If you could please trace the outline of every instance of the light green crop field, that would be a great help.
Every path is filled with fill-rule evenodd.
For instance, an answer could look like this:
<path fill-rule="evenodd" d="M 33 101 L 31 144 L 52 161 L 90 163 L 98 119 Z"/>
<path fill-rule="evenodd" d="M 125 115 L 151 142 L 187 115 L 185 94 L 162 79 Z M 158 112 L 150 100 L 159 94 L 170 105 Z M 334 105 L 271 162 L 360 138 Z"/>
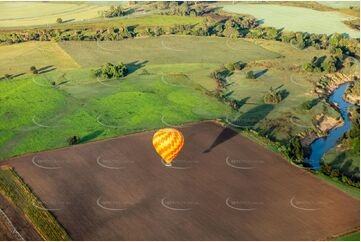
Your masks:
<path fill-rule="evenodd" d="M 86 2 L 21 2 L 13 2 L 10 1 L 6 2 L 0 2 L 0 27 L 34 26 L 41 25 L 52 24 L 56 23 L 57 18 L 62 18 L 66 22 L 73 22 L 86 20 L 90 19 L 99 18 L 99 11 L 103 11 L 109 8 L 109 4 L 94 4 Z"/>
<path fill-rule="evenodd" d="M 346 33 L 355 38 L 359 38 L 361 32 L 350 28 L 341 21 L 352 19 L 352 17 L 338 12 L 318 11 L 306 8 L 287 6 L 282 6 L 266 4 L 228 4 L 223 6 L 223 10 L 231 13 L 250 14 L 261 20 L 264 25 L 279 28 L 284 28 L 285 31 L 298 31 L 321 34 Z"/>
<path fill-rule="evenodd" d="M 360 7 L 360 2 L 358 1 L 317 1 L 321 4 L 334 8 L 338 8 L 340 9 L 352 7 Z"/>
<path fill-rule="evenodd" d="M 144 38 L 140 38 L 129 40 L 120 41 L 78 42 L 63 42 L 59 44 L 68 54 L 72 56 L 77 63 L 84 67 L 93 67 L 106 62 L 135 62 L 151 64 L 184 63 L 212 63 L 220 65 L 228 62 L 241 61 L 246 62 L 263 59 L 271 59 L 281 57 L 277 53 L 269 51 L 252 43 L 242 40 L 237 40 L 230 43 L 228 38 L 212 37 L 178 36 L 160 36 L 162 37 Z M 233 48 L 237 48 L 236 52 Z"/>

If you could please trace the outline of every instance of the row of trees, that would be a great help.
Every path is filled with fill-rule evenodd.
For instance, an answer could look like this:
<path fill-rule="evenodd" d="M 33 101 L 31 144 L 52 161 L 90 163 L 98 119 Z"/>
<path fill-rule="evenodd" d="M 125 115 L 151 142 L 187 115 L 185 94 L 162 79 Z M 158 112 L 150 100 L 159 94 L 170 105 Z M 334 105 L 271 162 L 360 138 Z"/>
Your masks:
<path fill-rule="evenodd" d="M 305 63 L 303 66 L 303 69 L 310 72 L 318 72 L 329 73 L 333 73 L 337 71 L 342 68 L 343 64 L 343 57 L 342 53 L 338 55 L 333 55 L 326 57 L 327 56 L 322 56 L 320 57 L 314 56 L 309 63 Z"/>
<path fill-rule="evenodd" d="M 32 30 L 25 32 L 18 32 L 10 33 L 6 32 L 0 33 L 0 42 L 9 44 L 30 41 L 48 41 L 53 40 L 57 41 L 76 40 L 87 40 L 91 41 L 100 40 L 117 40 L 139 36 L 157 36 L 165 34 L 175 34 L 205 36 L 215 36 L 235 38 L 248 38 L 265 39 L 285 42 L 291 44 L 297 48 L 301 49 L 313 46 L 318 49 L 329 49 L 335 59 L 342 59 L 342 56 L 349 56 L 358 57 L 359 53 L 359 42 L 355 39 L 349 39 L 347 36 L 335 33 L 329 36 L 325 34 L 313 34 L 297 32 L 287 32 L 271 27 L 261 27 L 255 18 L 247 16 L 230 17 L 225 21 L 215 21 L 208 16 L 202 24 L 194 25 L 175 25 L 168 27 L 154 26 L 156 27 L 138 27 L 124 26 L 94 29 L 93 28 L 73 29 L 54 29 Z M 118 14 L 116 9 L 109 14 Z M 327 68 L 332 70 L 334 68 L 331 63 L 331 67 Z"/>
<path fill-rule="evenodd" d="M 342 182 L 351 186 L 360 187 L 360 184 L 359 177 L 353 176 L 349 177 L 345 174 L 343 174 L 338 168 L 332 167 L 330 164 L 324 163 L 322 164 L 321 165 L 321 172 L 324 174 L 328 176 L 337 178 Z"/>

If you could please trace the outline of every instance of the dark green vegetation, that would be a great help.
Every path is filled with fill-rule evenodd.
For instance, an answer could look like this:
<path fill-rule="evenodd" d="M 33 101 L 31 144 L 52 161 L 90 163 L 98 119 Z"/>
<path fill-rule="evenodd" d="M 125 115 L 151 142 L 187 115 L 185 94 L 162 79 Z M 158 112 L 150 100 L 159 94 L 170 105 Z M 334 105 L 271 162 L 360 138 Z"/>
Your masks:
<path fill-rule="evenodd" d="M 333 73 L 339 70 L 342 66 L 342 60 L 332 55 L 328 57 L 324 56 L 320 57 L 313 57 L 310 63 L 308 63 L 304 64 L 303 68 L 307 71 L 312 72 L 316 72 Z M 342 53 L 341 51 L 341 55 L 342 57 Z"/>
<path fill-rule="evenodd" d="M 35 228 L 44 240 L 70 240 L 70 238 L 62 226 L 58 224 L 54 216 L 46 209 L 42 203 L 31 191 L 27 186 L 16 173 L 14 170 L 9 168 L 10 169 L 0 169 L 0 192 L 5 196 L 9 198 L 13 204 L 21 210 L 29 221 L 33 224 Z"/>
<path fill-rule="evenodd" d="M 360 119 L 359 110 L 351 109 L 350 112 L 351 124 L 351 128 L 344 136 L 340 142 L 339 146 L 334 148 L 329 152 L 328 152 L 324 158 L 324 163 L 323 163 L 320 171 L 329 176 L 337 178 L 344 183 L 352 186 L 359 187 L 360 185 L 360 171 L 359 167 L 360 147 Z"/>
<path fill-rule="evenodd" d="M 128 70 L 127 66 L 122 63 L 118 64 L 106 63 L 107 64 L 103 64 L 99 69 L 94 70 L 94 73 L 96 77 L 101 77 L 106 79 L 119 78 L 124 77 L 128 74 Z"/>
<path fill-rule="evenodd" d="M 117 17 L 122 16 L 126 14 L 126 11 L 121 7 L 123 6 L 111 6 L 110 9 L 102 12 L 102 16 L 106 17 L 107 18 Z"/>

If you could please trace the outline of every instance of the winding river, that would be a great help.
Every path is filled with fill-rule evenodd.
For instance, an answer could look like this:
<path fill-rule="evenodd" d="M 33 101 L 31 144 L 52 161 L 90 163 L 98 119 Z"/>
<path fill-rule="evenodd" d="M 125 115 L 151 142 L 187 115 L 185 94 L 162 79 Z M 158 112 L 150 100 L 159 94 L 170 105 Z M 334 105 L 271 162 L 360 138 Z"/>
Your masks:
<path fill-rule="evenodd" d="M 313 169 L 318 170 L 320 169 L 320 161 L 324 154 L 334 147 L 336 146 L 337 142 L 347 131 L 351 129 L 351 122 L 348 116 L 348 108 L 353 104 L 346 102 L 343 98 L 343 96 L 348 87 L 349 83 L 344 83 L 338 87 L 328 99 L 330 103 L 332 102 L 336 103 L 339 108 L 339 111 L 344 121 L 344 125 L 335 129 L 331 129 L 326 137 L 322 137 L 315 140 L 311 145 L 311 154 L 308 160 L 309 164 Z"/>

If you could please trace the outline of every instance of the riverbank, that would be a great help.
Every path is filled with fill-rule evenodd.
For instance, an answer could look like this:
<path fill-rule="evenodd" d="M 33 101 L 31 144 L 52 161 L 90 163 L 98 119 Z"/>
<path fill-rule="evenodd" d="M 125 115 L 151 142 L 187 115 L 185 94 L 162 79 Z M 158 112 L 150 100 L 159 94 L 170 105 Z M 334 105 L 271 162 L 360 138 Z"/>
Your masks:
<path fill-rule="evenodd" d="M 327 136 L 318 138 L 310 145 L 311 153 L 308 160 L 310 166 L 314 169 L 319 170 L 321 165 L 321 160 L 324 155 L 330 150 L 335 147 L 344 134 L 351 129 L 351 124 L 350 120 L 348 116 L 349 111 L 348 110 L 352 104 L 345 101 L 343 97 L 349 85 L 348 81 L 338 86 L 338 88 L 333 91 L 331 96 L 326 100 L 330 103 L 334 103 L 343 120 L 343 125 L 337 125 L 337 127 L 332 128 L 327 132 Z"/>

